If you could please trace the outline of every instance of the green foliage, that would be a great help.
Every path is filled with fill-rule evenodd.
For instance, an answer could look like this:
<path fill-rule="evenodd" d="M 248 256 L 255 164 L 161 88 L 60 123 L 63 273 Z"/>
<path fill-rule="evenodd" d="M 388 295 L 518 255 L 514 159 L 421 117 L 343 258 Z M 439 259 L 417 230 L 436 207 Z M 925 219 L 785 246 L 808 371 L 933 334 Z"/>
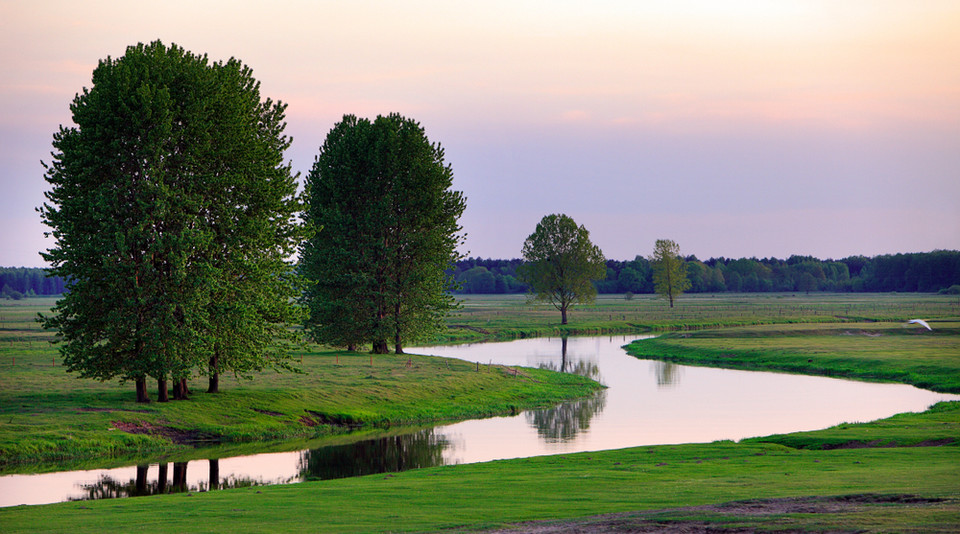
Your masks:
<path fill-rule="evenodd" d="M 301 234 L 295 220 L 299 209 L 294 178 L 281 158 L 290 141 L 282 135 L 285 105 L 260 98 L 259 84 L 238 60 L 209 64 L 206 57 L 157 42 L 129 47 L 122 58 L 102 60 L 93 73 L 93 86 L 77 95 L 70 107 L 75 125 L 54 134 L 54 158 L 45 175 L 52 188 L 40 212 L 57 245 L 42 256 L 52 265 L 49 273 L 69 280 L 69 290 L 43 324 L 57 330 L 66 366 L 84 378 L 136 380 L 139 400 L 146 400 L 145 380 L 148 375 L 159 380 L 161 401 L 166 396 L 165 381 L 185 379 L 197 368 L 206 373 L 209 358 L 217 354 L 224 356 L 216 371 L 227 369 L 239 372 L 283 364 L 284 353 L 273 350 L 276 338 L 289 338 L 283 324 L 297 316 L 290 302 L 295 286 L 286 260 Z"/>
<path fill-rule="evenodd" d="M 349 348 L 371 342 L 375 352 L 387 352 L 387 340 L 392 340 L 398 353 L 402 351 L 402 344 L 431 337 L 442 328 L 444 316 L 456 306 L 449 291 L 451 283 L 445 272 L 459 256 L 455 248 L 462 242 L 458 220 L 466 206 L 463 194 L 451 189 L 453 173 L 440 146 L 431 143 L 418 122 L 393 114 L 371 121 L 347 115 L 328 134 L 307 180 L 308 201 L 307 224 L 324 229 L 301 246 L 301 271 L 311 283 L 303 298 L 311 313 L 305 327 L 316 341 Z"/>
<path fill-rule="evenodd" d="M 518 272 L 522 280 L 530 285 L 532 294 L 538 300 L 550 303 L 561 312 L 561 324 L 567 324 L 567 310 L 575 304 L 592 302 L 597 293 L 591 281 L 603 278 L 606 274 L 605 259 L 600 249 L 590 241 L 588 232 L 584 226 L 578 226 L 572 218 L 562 214 L 547 215 L 539 222 L 534 232 L 524 242 L 522 254 L 526 262 Z"/>
<path fill-rule="evenodd" d="M 686 264 L 680 255 L 680 248 L 673 240 L 657 240 L 650 261 L 653 267 L 653 277 L 656 293 L 667 299 L 672 309 L 674 305 L 674 300 L 692 286 L 687 276 Z"/>

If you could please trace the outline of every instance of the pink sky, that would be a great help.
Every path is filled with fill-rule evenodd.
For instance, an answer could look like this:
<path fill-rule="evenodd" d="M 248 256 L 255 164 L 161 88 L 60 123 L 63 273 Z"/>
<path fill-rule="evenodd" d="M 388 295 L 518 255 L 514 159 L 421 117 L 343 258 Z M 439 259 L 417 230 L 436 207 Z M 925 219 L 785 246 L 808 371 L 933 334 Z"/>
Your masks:
<path fill-rule="evenodd" d="M 295 138 L 288 155 L 296 171 L 306 174 L 328 130 L 345 112 L 369 117 L 396 111 L 421 121 L 431 139 L 442 144 L 468 206 L 462 222 L 468 234 L 465 252 L 484 257 L 519 257 L 522 242 L 543 215 L 563 212 L 585 225 L 609 258 L 626 259 L 650 254 L 655 239 L 668 237 L 699 258 L 812 254 L 823 258 L 960 248 L 960 10 L 960 3 L 935 1 L 551 2 L 272 2 L 69 2 L 0 2 L 0 233 L 0 265 L 43 265 L 37 251 L 49 247 L 35 209 L 46 187 L 40 160 L 50 161 L 51 135 L 70 120 L 68 106 L 102 57 L 122 55 L 128 45 L 160 39 L 219 60 L 235 56 L 253 68 L 264 96 L 287 102 L 288 133 Z"/>

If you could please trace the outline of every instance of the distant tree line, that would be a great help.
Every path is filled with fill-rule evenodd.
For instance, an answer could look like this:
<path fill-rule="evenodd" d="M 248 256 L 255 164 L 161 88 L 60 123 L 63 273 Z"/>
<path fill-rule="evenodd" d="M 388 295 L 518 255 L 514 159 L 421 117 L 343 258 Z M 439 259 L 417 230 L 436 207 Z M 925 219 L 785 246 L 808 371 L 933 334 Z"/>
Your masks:
<path fill-rule="evenodd" d="M 45 269 L 39 268 L 17 267 L 0 267 L 0 298 L 13 299 L 18 300 L 25 297 L 44 295 L 58 295 L 63 293 L 66 285 L 64 279 L 58 276 L 47 277 Z"/>
<path fill-rule="evenodd" d="M 785 260 L 774 258 L 748 258 L 732 259 L 721 257 L 702 261 L 692 255 L 685 258 L 690 287 L 688 293 L 825 291 L 833 292 L 938 292 L 960 283 L 960 251 L 937 250 L 932 252 L 891 254 L 871 257 L 852 256 L 838 260 L 823 260 L 810 256 L 793 255 Z M 523 293 L 529 288 L 517 278 L 517 268 L 524 263 L 521 259 L 493 259 L 467 258 L 456 263 L 451 274 L 460 285 L 459 294 L 490 294 Z M 653 271 L 650 261 L 641 255 L 630 261 L 606 260 L 606 279 L 593 282 L 599 294 L 619 293 L 648 294 L 654 292 Z"/>

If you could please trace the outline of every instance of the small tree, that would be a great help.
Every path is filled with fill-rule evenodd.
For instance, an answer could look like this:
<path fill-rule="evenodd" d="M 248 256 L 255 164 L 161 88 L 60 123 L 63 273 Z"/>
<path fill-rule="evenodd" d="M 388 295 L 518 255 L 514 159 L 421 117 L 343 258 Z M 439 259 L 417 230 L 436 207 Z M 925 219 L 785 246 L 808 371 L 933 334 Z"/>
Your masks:
<path fill-rule="evenodd" d="M 572 218 L 562 214 L 555 214 L 544 217 L 524 243 L 522 251 L 525 262 L 518 270 L 519 278 L 528 284 L 535 299 L 549 303 L 561 312 L 561 324 L 567 324 L 567 310 L 575 304 L 592 302 L 597 293 L 592 281 L 606 277 L 605 258 L 599 247 L 591 243 L 588 232 L 584 226 L 578 226 Z"/>
<path fill-rule="evenodd" d="M 653 276 L 656 293 L 667 299 L 672 309 L 674 305 L 674 300 L 680 296 L 683 292 L 692 286 L 687 276 L 686 265 L 680 254 L 680 250 L 678 244 L 671 240 L 657 240 L 653 254 L 649 259 L 653 267 Z"/>

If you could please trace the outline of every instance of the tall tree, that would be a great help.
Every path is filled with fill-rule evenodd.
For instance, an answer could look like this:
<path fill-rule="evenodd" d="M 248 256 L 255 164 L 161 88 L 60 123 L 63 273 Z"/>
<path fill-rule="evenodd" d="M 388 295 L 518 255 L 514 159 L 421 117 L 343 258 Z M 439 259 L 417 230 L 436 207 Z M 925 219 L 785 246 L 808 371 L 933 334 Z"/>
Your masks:
<path fill-rule="evenodd" d="M 524 242 L 522 254 L 526 263 L 518 269 L 518 274 L 523 281 L 530 285 L 530 290 L 535 299 L 549 303 L 561 312 L 561 324 L 567 324 L 567 312 L 574 304 L 592 302 L 596 295 L 596 290 L 591 281 L 605 278 L 606 274 L 605 258 L 600 249 L 590 241 L 587 229 L 583 226 L 578 226 L 572 218 L 562 214 L 547 215 L 539 222 L 534 232 Z"/>
<path fill-rule="evenodd" d="M 316 341 L 352 348 L 370 342 L 375 353 L 387 353 L 390 341 L 399 354 L 405 342 L 427 338 L 443 326 L 442 318 L 456 304 L 448 291 L 452 282 L 445 273 L 459 257 L 455 248 L 462 242 L 458 220 L 466 205 L 462 193 L 451 190 L 453 174 L 441 147 L 430 142 L 419 123 L 394 113 L 371 121 L 347 115 L 328 134 L 307 180 L 308 207 L 307 220 L 311 226 L 324 228 L 301 246 L 301 272 L 310 282 L 304 298 L 311 314 L 305 327 Z"/>
<path fill-rule="evenodd" d="M 671 240 L 657 240 L 650 261 L 653 267 L 653 277 L 655 288 L 655 292 L 668 300 L 671 308 L 674 306 L 674 300 L 692 286 L 687 276 L 686 265 L 680 253 L 679 245 Z"/>
<path fill-rule="evenodd" d="M 291 277 L 283 275 L 289 268 L 276 258 L 292 251 L 297 236 L 295 182 L 279 159 L 288 142 L 283 136 L 283 105 L 260 101 L 258 84 L 237 60 L 214 64 L 175 45 L 168 47 L 159 42 L 129 47 L 122 58 L 102 60 L 93 73 L 92 87 L 77 95 L 70 107 L 75 125 L 54 134 L 54 158 L 45 175 L 52 188 L 40 212 L 57 245 L 42 256 L 52 265 L 51 273 L 69 280 L 69 289 L 43 323 L 57 330 L 66 369 L 89 378 L 134 380 L 138 401 L 147 402 L 146 377 L 157 379 L 159 400 L 166 400 L 168 379 L 181 386 L 195 369 L 206 369 L 218 343 L 262 344 L 281 332 L 262 323 L 278 317 L 275 310 L 289 306 Z M 247 287 L 253 294 L 223 294 L 223 287 Z M 226 305 L 246 310 L 225 318 L 217 313 Z M 248 281 L 269 281 L 259 292 Z M 223 321 L 233 322 L 228 332 Z M 248 366 L 234 362 L 234 369 Z"/>

